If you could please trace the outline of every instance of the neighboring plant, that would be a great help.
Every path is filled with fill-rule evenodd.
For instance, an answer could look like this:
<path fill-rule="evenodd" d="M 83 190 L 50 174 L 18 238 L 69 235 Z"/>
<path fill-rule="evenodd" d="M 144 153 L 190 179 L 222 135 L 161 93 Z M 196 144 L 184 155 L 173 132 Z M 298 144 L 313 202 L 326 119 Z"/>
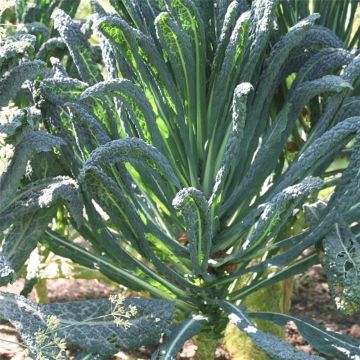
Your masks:
<path fill-rule="evenodd" d="M 287 0 L 285 1 L 280 1 L 278 11 L 278 23 L 280 28 L 284 31 L 295 25 L 298 20 L 306 17 L 313 13 L 320 13 L 321 17 L 318 22 L 319 25 L 328 28 L 342 40 L 347 49 L 357 49 L 359 45 L 360 34 L 359 17 L 356 21 L 356 16 L 360 16 L 359 0 L 344 0 L 340 2 L 335 1 L 319 0 L 308 1 L 298 0 Z"/>
<path fill-rule="evenodd" d="M 150 0 L 146 1 L 114 0 L 112 4 L 119 15 L 109 15 L 94 1 L 95 15 L 90 19 L 99 38 L 105 72 L 99 66 L 80 24 L 60 10 L 53 12 L 54 25 L 68 49 L 76 68 L 72 77 L 58 61 L 52 70 L 42 61 L 26 61 L 6 72 L 0 80 L 1 132 L 5 150 L 6 164 L 0 179 L 0 229 L 4 231 L 0 256 L 0 285 L 13 280 L 39 241 L 53 252 L 93 269 L 135 291 L 143 291 L 167 301 L 138 299 L 138 334 L 129 345 L 127 332 L 115 332 L 116 339 L 112 341 L 111 330 L 98 340 L 98 327 L 75 325 L 71 334 L 61 334 L 67 342 L 78 344 L 89 353 L 107 356 L 120 348 L 130 348 L 155 342 L 161 332 L 165 333 L 164 342 L 154 354 L 153 359 L 174 359 L 186 339 L 198 334 L 218 340 L 229 320 L 252 339 L 255 344 L 276 359 L 318 359 L 322 357 L 300 352 L 285 342 L 258 329 L 252 319 L 268 320 L 281 325 L 294 320 L 305 339 L 322 354 L 342 359 L 355 359 L 360 356 L 360 341 L 324 330 L 311 321 L 277 313 L 247 313 L 240 303 L 251 293 L 302 272 L 312 265 L 321 262 L 327 274 L 332 293 L 342 311 L 354 314 L 360 307 L 358 220 L 359 213 L 360 99 L 352 94 L 352 87 L 360 75 L 360 56 L 343 49 L 341 41 L 330 30 L 313 26 L 319 15 L 313 14 L 297 23 L 277 43 L 270 47 L 278 3 L 274 0 L 237 1 Z M 67 314 L 66 319 L 102 308 L 95 302 L 36 305 L 40 314 Z M 9 301 L 27 301 L 4 294 L 0 306 L 0 317 L 15 323 L 23 338 L 28 332 L 8 310 Z M 344 150 L 352 154 L 347 169 L 338 168 L 334 160 Z M 292 86 L 285 99 L 276 102 L 277 91 L 286 79 Z M 320 104 L 318 118 L 303 109 L 314 97 Z M 88 249 L 71 240 L 67 234 L 75 231 L 88 241 Z M 51 223 L 60 211 L 64 229 L 59 230 Z M 327 202 L 318 202 L 319 191 L 332 192 Z M 306 218 L 305 229 L 294 230 L 294 224 Z M 173 314 L 172 303 L 176 309 L 176 325 L 169 329 Z M 142 303 L 148 309 L 142 317 L 139 311 Z M 15 314 L 21 317 L 26 308 L 20 307 Z M 309 124 L 307 132 L 301 130 L 304 124 Z M 295 150 L 288 145 L 297 142 Z"/>
<path fill-rule="evenodd" d="M 7 36 L 2 36 L 1 43 L 1 51 L 0 74 L 3 74 L 15 66 L 26 60 L 42 60 L 50 65 L 52 56 L 60 59 L 69 74 L 76 76 L 76 70 L 73 61 L 63 40 L 54 28 L 51 18 L 52 13 L 59 8 L 70 16 L 74 18 L 81 0 L 13 0 L 0 7 L 0 33 Z M 90 48 L 91 54 L 95 59 L 100 60 L 101 54 L 98 47 L 93 44 Z M 90 35 L 87 21 L 83 20 L 81 23 L 81 31 L 86 38 Z"/>
<path fill-rule="evenodd" d="M 169 328 L 173 315 L 172 304 L 155 300 L 123 298 L 119 296 L 111 296 L 109 300 L 99 300 L 48 305 L 36 305 L 21 297 L 3 293 L 0 296 L 0 318 L 10 320 L 21 334 L 25 353 L 37 360 L 50 359 L 66 359 L 65 344 L 69 343 L 77 345 L 87 351 L 78 355 L 79 359 L 93 359 L 114 354 L 119 347 L 130 350 L 158 342 L 162 332 Z M 39 126 L 41 113 L 35 105 L 37 96 L 32 81 L 47 77 L 55 77 L 68 71 L 78 74 L 64 42 L 55 30 L 55 37 L 50 38 L 50 31 L 45 31 L 50 20 L 50 16 L 54 9 L 63 8 L 67 5 L 76 5 L 73 1 L 52 2 L 51 7 L 47 1 L 17 2 L 15 7 L 10 7 L 3 13 L 0 38 L 1 49 L 0 56 L 0 74 L 3 81 L 6 77 L 11 86 L 4 84 L 0 92 L 1 107 L 0 137 L 1 141 L 0 162 L 2 181 L 8 165 L 13 161 L 12 157 L 19 141 L 24 144 L 24 140 L 37 134 L 41 137 L 43 133 L 31 131 Z M 0 233 L 0 239 L 4 246 L 2 250 L 12 259 L 10 268 L 7 259 L 0 255 L 1 286 L 16 279 L 14 271 L 23 273 L 22 266 L 32 252 L 32 258 L 27 267 L 26 281 L 22 294 L 28 294 L 37 281 L 58 274 L 47 274 L 48 270 L 39 260 L 45 260 L 49 251 L 41 247 L 40 257 L 34 248 L 42 231 L 31 227 L 35 223 L 46 225 L 53 215 L 57 225 L 52 227 L 63 234 L 75 233 L 65 224 L 61 224 L 62 209 L 53 207 L 40 214 L 22 217 L 24 221 L 20 226 Z M 53 137 L 39 139 L 42 144 L 34 144 L 34 155 L 31 162 L 24 158 L 16 160 L 16 166 L 25 166 L 25 176 L 21 182 L 22 184 L 54 174 L 52 163 L 52 145 L 61 144 Z M 13 14 L 18 14 L 20 5 L 25 5 L 23 18 L 28 19 L 27 13 L 41 15 L 42 23 L 14 23 Z M 71 276 L 92 277 L 99 272 L 81 267 L 71 266 L 64 275 L 68 276 L 71 268 Z M 6 238 L 17 240 L 24 251 L 23 256 L 18 252 L 11 254 L 6 251 Z M 82 23 L 80 33 L 86 40 L 91 34 Z M 38 28 L 44 30 L 45 35 L 41 38 L 31 31 Z M 96 59 L 96 47 L 89 44 L 89 51 Z M 53 64 L 53 71 L 47 67 L 45 62 Z M 6 204 L 6 198 L 2 197 L 0 201 L 1 205 Z M 2 230 L 6 227 L 1 218 L 0 225 Z M 8 106 L 2 106 L 9 102 L 3 98 L 12 99 Z M 63 178 L 65 187 L 69 179 Z M 0 339 L 0 346 L 7 340 Z M 65 266 L 64 261 L 57 266 Z M 50 141 L 47 147 L 43 142 Z M 41 294 L 43 301 L 46 294 Z M 72 184 L 70 179 L 70 194 Z M 34 9 L 41 9 L 40 13 Z"/>
<path fill-rule="evenodd" d="M 32 65 L 28 61 L 37 61 L 37 66 L 46 68 L 40 60 L 53 65 L 55 72 L 67 72 L 77 77 L 76 68 L 64 42 L 54 28 L 51 14 L 57 9 L 62 9 L 70 16 L 74 16 L 81 0 L 55 0 L 51 1 L 45 0 L 19 0 L 9 1 L 0 5 L 0 76 L 20 64 L 24 74 L 27 70 L 31 74 Z M 37 297 L 40 301 L 45 302 L 47 298 L 46 283 L 46 276 L 43 271 L 49 261 L 49 251 L 43 247 L 39 246 L 39 256 L 32 256 L 37 261 L 31 261 L 27 268 L 26 281 L 22 294 L 26 296 L 32 289 L 35 284 Z M 93 57 L 100 61 L 101 57 L 98 46 L 91 44 L 88 49 Z M 90 35 L 88 23 L 81 21 L 81 31 L 87 39 Z M 1 149 L 1 158 L 10 156 L 12 147 L 8 145 Z M 23 95 L 25 91 L 20 91 L 15 102 L 19 104 L 27 102 L 27 97 Z M 83 268 L 78 268 L 78 276 L 90 278 L 91 273 Z M 16 106 L 12 105 L 3 114 L 8 117 L 16 110 Z M 62 214 L 59 210 L 56 220 L 58 229 L 62 229 L 61 218 Z M 0 159 L 0 171 L 3 171 L 4 160 Z M 45 173 L 38 173 L 38 178 L 46 177 Z M 30 75 L 27 80 L 32 80 Z"/>
<path fill-rule="evenodd" d="M 307 52 L 299 52 L 296 48 L 290 52 L 288 62 L 289 63 L 285 72 L 289 76 L 284 82 L 276 96 L 276 103 L 280 103 L 277 108 L 280 109 L 283 103 L 286 98 L 293 79 L 292 73 L 297 72 L 308 59 L 312 56 L 312 61 L 308 63 L 307 71 L 321 71 L 323 75 L 331 73 L 335 70 L 340 69 L 343 60 L 340 59 L 342 56 L 340 48 L 344 48 L 350 51 L 358 49 L 360 36 L 360 7 L 359 0 L 328 1 L 318 0 L 311 1 L 295 0 L 288 0 L 284 1 L 279 1 L 277 12 L 277 24 L 279 29 L 274 36 L 273 42 L 277 41 L 279 37 L 285 33 L 300 20 L 308 16 L 313 13 L 317 13 L 321 14 L 320 18 L 316 20 L 316 25 L 309 31 L 319 34 L 325 38 L 330 30 L 338 36 L 338 44 L 333 44 L 328 48 L 320 49 L 315 46 L 309 48 Z M 303 131 L 308 133 L 310 128 L 314 125 L 322 113 L 324 104 L 317 98 L 313 98 L 303 110 L 300 119 L 302 126 L 293 130 L 294 141 L 290 142 L 288 147 L 291 153 L 294 149 L 297 150 L 301 145 L 302 140 L 299 134 Z M 353 83 L 353 94 L 359 95 L 360 87 L 359 79 Z M 345 156 L 341 156 L 343 163 Z M 319 63 L 324 64 L 323 68 Z"/>

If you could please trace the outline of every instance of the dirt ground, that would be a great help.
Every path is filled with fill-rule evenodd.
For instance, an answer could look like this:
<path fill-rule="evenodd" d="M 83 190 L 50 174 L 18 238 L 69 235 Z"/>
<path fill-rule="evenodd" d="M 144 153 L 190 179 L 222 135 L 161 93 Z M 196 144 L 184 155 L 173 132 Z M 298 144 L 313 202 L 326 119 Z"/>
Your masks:
<path fill-rule="evenodd" d="M 320 266 L 314 266 L 301 276 L 295 280 L 295 289 L 292 300 L 291 314 L 296 315 L 309 317 L 314 319 L 326 328 L 354 336 L 360 339 L 360 314 L 348 318 L 337 311 L 334 303 L 331 299 L 324 274 Z M 90 299 L 100 297 L 108 297 L 112 292 L 112 288 L 98 280 L 48 280 L 49 301 L 54 302 L 59 302 L 71 300 Z M 12 326 L 5 322 L 0 322 L 0 340 L 5 340 L 13 342 L 14 343 L 8 343 L 0 341 L 0 360 L 24 360 L 21 347 L 17 345 L 20 340 Z M 286 334 L 286 338 L 288 342 L 302 350 L 308 352 L 312 352 L 312 348 L 305 342 L 302 336 L 298 333 L 295 325 L 290 323 L 287 327 Z M 129 354 L 121 352 L 116 355 L 112 360 L 133 360 L 150 359 L 151 349 L 144 349 L 136 353 Z M 185 344 L 181 354 L 177 357 L 182 360 L 189 359 L 194 359 L 196 352 L 196 348 L 191 340 Z M 0 291 L 6 291 L 18 293 L 22 290 L 22 281 L 20 280 L 11 286 L 0 288 Z M 219 346 L 215 355 L 216 360 L 230 359 L 226 351 Z M 69 349 L 69 354 L 76 354 L 76 349 Z M 31 296 L 34 301 L 33 292 Z"/>

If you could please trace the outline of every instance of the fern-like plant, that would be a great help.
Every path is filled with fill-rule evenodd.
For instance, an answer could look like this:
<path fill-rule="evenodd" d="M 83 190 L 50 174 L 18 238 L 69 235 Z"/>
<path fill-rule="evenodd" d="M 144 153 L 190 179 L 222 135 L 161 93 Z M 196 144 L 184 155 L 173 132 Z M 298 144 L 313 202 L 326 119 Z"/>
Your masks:
<path fill-rule="evenodd" d="M 359 192 L 360 130 L 359 99 L 351 93 L 360 73 L 359 53 L 345 50 L 340 39 L 326 28 L 313 25 L 320 16 L 315 13 L 298 22 L 275 45 L 269 46 L 278 4 L 276 0 L 235 1 L 151 0 L 146 1 L 114 0 L 112 4 L 118 14 L 108 14 L 94 1 L 94 15 L 88 21 L 99 38 L 105 72 L 93 57 L 87 33 L 61 9 L 53 13 L 54 26 L 67 48 L 78 73 L 73 78 L 58 62 L 53 70 L 42 61 L 27 61 L 4 74 L 0 81 L 1 131 L 5 144 L 6 167 L 0 178 L 0 226 L 3 231 L 1 254 L 0 285 L 12 280 L 39 241 L 52 251 L 91 269 L 97 269 L 113 280 L 131 289 L 162 299 L 155 308 L 162 318 L 145 311 L 143 334 L 134 342 L 123 340 L 124 333 L 108 327 L 108 337 L 99 342 L 94 335 L 99 328 L 89 329 L 84 343 L 80 325 L 62 333 L 68 342 L 78 344 L 95 357 L 112 355 L 118 347 L 128 348 L 151 342 L 162 327 L 165 334 L 164 342 L 153 355 L 153 359 L 174 359 L 186 339 L 200 333 L 218 339 L 229 320 L 252 339 L 256 345 L 276 359 L 318 359 L 322 357 L 299 352 L 285 342 L 258 329 L 253 319 L 269 320 L 281 325 L 293 320 L 305 338 L 322 354 L 344 359 L 355 359 L 360 356 L 360 344 L 357 340 L 324 330 L 311 321 L 277 313 L 247 313 L 241 303 L 251 293 L 302 272 L 312 265 L 321 262 L 327 272 L 331 289 L 340 309 L 350 314 L 359 310 Z M 16 323 L 19 319 L 8 307 L 18 299 L 3 295 L 0 302 L 0 316 Z M 82 307 L 93 309 L 93 304 L 63 305 L 64 324 Z M 334 159 L 342 152 L 351 153 L 351 160 L 345 169 L 337 168 Z M 59 233 L 50 222 L 60 210 L 67 230 Z M 275 101 L 280 85 L 286 80 L 292 84 L 285 100 Z M 309 114 L 306 107 L 313 98 L 319 99 L 319 115 Z M 25 315 L 38 317 L 54 309 L 39 306 Z M 73 234 L 81 235 L 89 244 L 90 250 L 73 241 Z M 170 330 L 171 304 L 175 305 L 176 323 Z M 307 225 L 301 232 L 294 227 L 305 215 Z M 317 201 L 324 190 L 332 195 L 323 202 Z M 21 330 L 28 337 L 29 326 Z M 296 140 L 296 150 L 288 146 Z M 23 92 L 21 103 L 16 95 Z"/>

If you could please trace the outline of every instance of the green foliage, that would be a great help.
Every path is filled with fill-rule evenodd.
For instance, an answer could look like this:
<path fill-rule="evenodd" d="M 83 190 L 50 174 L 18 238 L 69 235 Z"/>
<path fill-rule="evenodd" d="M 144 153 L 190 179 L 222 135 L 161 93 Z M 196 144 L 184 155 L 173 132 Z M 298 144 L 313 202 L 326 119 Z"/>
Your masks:
<path fill-rule="evenodd" d="M 156 351 L 152 356 L 152 359 L 166 360 L 170 360 L 175 358 L 177 354 L 181 349 L 185 341 L 191 337 L 199 333 L 202 329 L 207 321 L 207 318 L 200 315 L 195 315 L 191 318 L 186 320 L 178 324 L 174 325 L 168 338 L 165 344 L 159 347 Z"/>
<path fill-rule="evenodd" d="M 54 358 L 58 349 L 54 341 L 55 336 L 65 339 L 67 343 L 80 346 L 87 352 L 104 356 L 111 356 L 119 347 L 129 350 L 138 348 L 144 345 L 151 344 L 157 341 L 161 333 L 168 331 L 173 315 L 173 304 L 161 300 L 137 298 L 129 298 L 122 302 L 117 301 L 117 309 L 113 306 L 115 302 L 103 299 L 46 304 L 35 304 L 23 297 L 7 293 L 0 293 L 0 319 L 6 319 L 14 325 L 22 337 L 24 343 L 30 350 L 30 355 L 35 356 L 46 349 L 45 359 Z M 55 329 L 50 327 L 47 320 L 49 316 L 55 318 L 57 323 Z M 39 337 L 34 339 L 33 333 L 42 333 L 46 338 L 39 343 Z M 136 318 L 131 314 L 136 307 Z M 123 310 L 119 316 L 119 305 Z"/>
<path fill-rule="evenodd" d="M 63 10 L 57 9 L 52 15 L 54 22 L 54 27 L 59 33 L 62 39 L 66 45 L 82 80 L 92 84 L 101 81 L 101 75 L 96 63 L 93 60 L 93 55 L 90 46 L 87 41 L 86 35 L 81 30 L 80 25 L 75 23 Z"/>
<path fill-rule="evenodd" d="M 226 301 L 219 301 L 219 306 L 229 313 L 229 320 L 250 337 L 256 345 L 270 355 L 272 359 L 281 360 L 295 359 L 300 360 L 319 360 L 324 358 L 317 356 L 309 355 L 297 350 L 292 346 L 272 335 L 267 334 L 258 329 L 250 320 L 242 309 Z"/>
<path fill-rule="evenodd" d="M 0 56 L 4 65 L 0 82 L 2 156 L 5 164 L 0 179 L 0 227 L 3 231 L 0 254 L 0 282 L 11 281 L 39 242 L 56 254 L 66 257 L 136 291 L 145 291 L 168 302 L 147 299 L 153 318 L 148 311 L 136 314 L 137 325 L 120 334 L 101 322 L 80 329 L 76 324 L 60 334 L 67 341 L 85 347 L 82 357 L 113 354 L 119 348 L 131 348 L 157 341 L 161 332 L 168 332 L 175 303 L 178 323 L 152 358 L 173 359 L 185 340 L 201 331 L 208 331 L 215 338 L 220 336 L 228 320 L 223 311 L 232 314 L 230 319 L 262 349 L 277 359 L 320 359 L 300 352 L 280 340 L 259 330 L 243 309 L 236 306 L 252 292 L 302 272 L 315 263 L 323 263 L 334 296 L 342 310 L 349 312 L 357 310 L 359 303 L 358 205 L 360 201 L 359 180 L 359 100 L 355 93 L 360 73 L 360 54 L 344 49 L 340 40 L 329 29 L 315 24 L 320 16 L 308 13 L 297 23 L 290 23 L 288 15 L 276 20 L 280 5 L 274 0 L 236 1 L 196 2 L 192 0 L 140 1 L 111 1 L 118 14 L 108 14 L 93 0 L 94 13 L 84 25 L 76 21 L 57 3 L 58 10 L 39 2 L 39 9 L 48 9 L 42 15 L 33 9 L 25 16 L 45 23 L 54 18 L 54 29 L 50 26 L 47 39 L 38 45 L 32 35 L 20 33 L 7 35 L 17 40 L 10 47 L 8 39 Z M 88 308 L 96 314 L 103 309 L 100 301 L 92 303 L 30 306 L 45 325 L 42 312 L 86 321 Z M 327 345 L 328 333 L 316 327 L 311 343 L 320 353 L 344 359 L 360 355 L 352 340 L 333 348 Z M 336 157 L 352 153 L 347 169 L 337 166 Z M 332 192 L 320 211 L 316 206 L 320 191 Z M 308 228 L 294 231 L 305 210 Z M 61 229 L 52 224 L 58 210 L 62 213 Z M 89 39 L 93 31 L 99 39 L 99 46 L 92 45 Z M 81 235 L 87 243 L 86 248 L 72 240 Z M 282 324 L 289 319 L 273 316 L 269 320 Z M 23 17 L 26 12 L 19 2 L 15 12 Z M 298 320 L 303 330 L 308 333 L 310 324 Z M 284 30 L 284 35 L 279 38 L 274 25 Z M 14 313 L 7 311 L 1 316 L 11 320 Z M 9 294 L 0 302 L 7 308 Z"/>
<path fill-rule="evenodd" d="M 344 335 L 338 332 L 334 332 L 324 329 L 315 323 L 313 320 L 305 318 L 295 318 L 295 317 L 283 314 L 267 312 L 267 313 L 258 312 L 256 313 L 250 313 L 249 316 L 256 319 L 270 320 L 280 325 L 284 325 L 290 321 L 293 321 L 296 325 L 299 331 L 306 341 L 317 348 L 323 354 L 341 359 L 356 358 L 359 353 L 359 346 L 360 344 L 358 340 Z"/>
<path fill-rule="evenodd" d="M 3 255 L 1 255 L 0 260 L 0 267 L 1 271 L 0 276 L 0 283 L 1 285 L 11 283 L 15 280 L 15 273 L 8 261 L 7 258 Z"/>
<path fill-rule="evenodd" d="M 338 4 L 336 2 L 320 0 L 309 1 L 295 0 L 289 1 L 280 1 L 278 9 L 278 18 L 282 31 L 286 31 L 287 28 L 295 24 L 299 18 L 303 18 L 314 12 L 322 14 L 319 23 L 320 25 L 330 29 L 343 41 L 346 48 L 357 48 L 359 44 L 359 25 L 356 19 L 358 8 L 358 0 L 345 0 Z"/>
<path fill-rule="evenodd" d="M 202 192 L 194 188 L 184 188 L 177 193 L 172 203 L 175 209 L 181 213 L 184 219 L 185 225 L 185 229 L 188 238 L 190 255 L 192 263 L 193 272 L 196 277 L 206 277 L 207 273 L 208 263 L 210 251 L 212 244 L 213 233 L 212 228 L 213 226 L 208 203 Z"/>

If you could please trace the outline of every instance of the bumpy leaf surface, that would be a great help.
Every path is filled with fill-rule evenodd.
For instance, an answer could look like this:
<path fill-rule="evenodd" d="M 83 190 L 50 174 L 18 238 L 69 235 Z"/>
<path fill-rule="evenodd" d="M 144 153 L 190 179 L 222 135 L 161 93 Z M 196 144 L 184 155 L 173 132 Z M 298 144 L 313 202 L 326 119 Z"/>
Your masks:
<path fill-rule="evenodd" d="M 137 313 L 131 321 L 129 329 L 115 325 L 114 318 L 111 314 L 111 304 L 108 299 L 104 299 L 47 304 L 35 304 L 23 297 L 7 293 L 0 293 L 0 318 L 11 322 L 19 332 L 25 344 L 34 344 L 34 332 L 45 328 L 45 317 L 53 314 L 60 320 L 58 335 L 64 338 L 68 343 L 75 344 L 87 351 L 96 354 L 111 356 L 120 349 L 132 350 L 144 345 L 150 345 L 158 342 L 162 333 L 168 331 L 173 317 L 173 303 L 160 300 L 139 298 L 127 298 L 124 303 L 125 310 L 131 305 L 136 307 Z"/>

